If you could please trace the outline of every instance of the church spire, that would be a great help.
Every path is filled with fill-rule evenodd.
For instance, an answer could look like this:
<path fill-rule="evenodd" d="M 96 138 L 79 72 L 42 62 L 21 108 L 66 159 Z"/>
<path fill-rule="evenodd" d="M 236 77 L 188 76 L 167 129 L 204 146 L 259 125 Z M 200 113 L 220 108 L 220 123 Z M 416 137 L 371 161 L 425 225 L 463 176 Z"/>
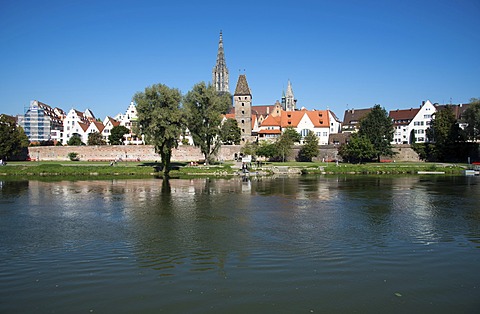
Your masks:
<path fill-rule="evenodd" d="M 216 64 L 212 72 L 212 82 L 217 92 L 229 92 L 229 80 L 228 69 L 226 65 L 224 49 L 223 44 L 223 35 L 221 30 L 220 33 L 218 49 Z"/>
<path fill-rule="evenodd" d="M 294 97 L 292 86 L 290 80 L 288 80 L 288 83 L 286 95 L 284 96 L 285 98 L 285 110 L 288 111 L 292 111 L 296 110 L 296 104 L 297 100 Z"/>

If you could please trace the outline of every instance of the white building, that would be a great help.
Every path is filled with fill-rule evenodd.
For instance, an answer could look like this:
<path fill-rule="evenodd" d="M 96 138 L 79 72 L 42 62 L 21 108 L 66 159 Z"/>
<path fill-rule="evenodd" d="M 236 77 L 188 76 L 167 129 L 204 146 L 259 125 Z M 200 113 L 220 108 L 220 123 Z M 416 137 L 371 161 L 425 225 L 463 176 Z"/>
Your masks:
<path fill-rule="evenodd" d="M 423 143 L 427 141 L 426 132 L 430 125 L 431 120 L 437 108 L 428 100 L 423 102 L 421 108 L 416 108 L 397 110 L 390 111 L 389 116 L 392 118 L 394 127 L 394 136 L 392 144 L 411 144 L 414 136 L 416 143 Z"/>

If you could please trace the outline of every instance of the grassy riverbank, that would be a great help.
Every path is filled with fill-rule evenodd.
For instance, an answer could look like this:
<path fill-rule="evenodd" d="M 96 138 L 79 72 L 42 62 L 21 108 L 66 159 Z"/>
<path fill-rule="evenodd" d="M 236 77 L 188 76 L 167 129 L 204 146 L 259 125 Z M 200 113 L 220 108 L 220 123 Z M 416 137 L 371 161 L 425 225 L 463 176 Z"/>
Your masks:
<path fill-rule="evenodd" d="M 285 163 L 275 163 L 274 165 L 279 166 L 300 167 L 303 174 L 416 174 L 419 172 L 444 172 L 445 174 L 458 175 L 463 174 L 463 171 L 467 168 L 468 164 L 452 164 L 432 163 L 416 162 L 380 163 L 350 164 L 337 163 L 312 163 L 289 162 Z"/>
<path fill-rule="evenodd" d="M 9 162 L 7 165 L 0 168 L 0 176 L 29 177 L 69 177 L 86 179 L 90 178 L 127 177 L 137 178 L 157 176 L 161 175 L 160 168 L 160 163 L 152 162 L 119 162 L 111 166 L 109 162 L 96 162 L 70 161 L 56 162 L 43 161 L 39 162 Z M 171 175 L 174 177 L 198 175 L 226 175 L 233 174 L 234 171 L 228 163 L 220 166 L 199 166 L 191 167 L 186 163 L 172 163 L 172 168 Z"/>
<path fill-rule="evenodd" d="M 128 177 L 137 178 L 159 176 L 160 164 L 153 162 L 120 162 L 112 166 L 107 162 L 72 162 L 68 161 L 62 162 L 46 162 L 10 162 L 5 166 L 0 167 L 0 176 L 29 177 L 63 177 L 87 179 L 91 178 Z M 257 171 L 262 170 L 266 173 L 271 173 L 275 167 L 287 167 L 299 169 L 302 174 L 416 174 L 420 171 L 433 172 L 442 172 L 453 175 L 460 175 L 467 166 L 466 164 L 413 163 L 388 163 L 346 164 L 325 163 L 321 162 L 314 163 L 300 162 L 288 162 L 284 163 L 262 163 L 259 168 L 253 163 L 251 171 Z M 208 176 L 227 176 L 235 174 L 239 169 L 234 167 L 234 163 L 225 163 L 220 165 L 200 166 L 190 166 L 186 163 L 172 163 L 171 177 Z"/>

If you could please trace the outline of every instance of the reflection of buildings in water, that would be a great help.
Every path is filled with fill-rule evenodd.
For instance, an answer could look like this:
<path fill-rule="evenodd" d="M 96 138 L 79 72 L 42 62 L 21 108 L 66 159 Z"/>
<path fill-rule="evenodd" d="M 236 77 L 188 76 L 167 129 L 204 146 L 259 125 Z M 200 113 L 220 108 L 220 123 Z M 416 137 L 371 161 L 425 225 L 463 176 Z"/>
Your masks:
<path fill-rule="evenodd" d="M 395 178 L 393 186 L 392 197 L 392 219 L 400 228 L 398 230 L 404 233 L 405 237 L 413 237 L 418 241 L 425 244 L 429 244 L 438 240 L 437 237 L 438 232 L 435 226 L 436 209 L 434 204 L 437 196 L 428 189 L 428 185 L 433 183 L 429 180 L 423 183 L 420 176 L 409 176 L 407 177 Z"/>

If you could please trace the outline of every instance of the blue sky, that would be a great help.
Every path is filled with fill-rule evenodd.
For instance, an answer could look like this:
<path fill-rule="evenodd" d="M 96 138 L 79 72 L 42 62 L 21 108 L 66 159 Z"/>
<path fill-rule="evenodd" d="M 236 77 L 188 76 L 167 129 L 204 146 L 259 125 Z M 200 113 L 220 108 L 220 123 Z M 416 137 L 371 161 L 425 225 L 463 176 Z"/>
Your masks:
<path fill-rule="evenodd" d="M 233 93 L 239 73 L 245 73 L 252 92 L 254 105 L 271 104 L 280 99 L 289 78 L 299 105 L 311 109 L 332 109 L 341 119 L 345 109 L 364 108 L 379 104 L 389 110 L 419 106 L 423 100 L 441 103 L 466 103 L 473 97 L 480 98 L 480 0 L 328 1 L 203 1 L 82 0 L 44 1 L 0 0 L 0 113 L 19 114 L 35 99 L 67 111 L 72 108 L 83 111 L 89 107 L 99 119 L 125 111 L 134 94 L 155 83 L 162 83 L 186 93 L 199 81 L 211 82 L 211 70 L 215 64 L 220 30 L 223 31 L 226 60 L 230 73 L 230 89 Z"/>

